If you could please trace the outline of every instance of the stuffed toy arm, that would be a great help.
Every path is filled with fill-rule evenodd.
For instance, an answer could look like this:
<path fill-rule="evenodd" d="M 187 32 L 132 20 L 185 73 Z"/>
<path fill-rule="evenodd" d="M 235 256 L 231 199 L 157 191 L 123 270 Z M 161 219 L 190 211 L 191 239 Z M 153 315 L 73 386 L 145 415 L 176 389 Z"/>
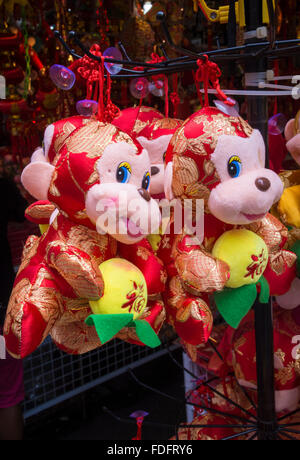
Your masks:
<path fill-rule="evenodd" d="M 167 278 L 166 270 L 161 260 L 155 255 L 151 246 L 148 240 L 145 239 L 133 245 L 120 244 L 118 247 L 119 256 L 129 261 L 141 270 L 146 280 L 148 292 L 148 296 L 153 296 L 159 294 L 165 290 L 165 285 Z"/>
<path fill-rule="evenodd" d="M 296 276 L 296 266 L 297 256 L 292 252 L 284 249 L 288 239 L 288 230 L 277 218 L 270 214 L 268 214 L 265 218 L 248 226 L 248 229 L 254 232 L 264 240 L 269 250 L 269 262 L 264 274 L 270 286 L 270 295 L 284 295 L 290 288 L 292 283 Z"/>
<path fill-rule="evenodd" d="M 209 293 L 222 290 L 230 277 L 230 270 L 228 265 L 224 262 L 215 258 L 202 247 L 193 245 L 190 244 L 190 237 L 186 236 L 180 238 L 175 242 L 175 246 L 173 249 L 173 254 L 175 265 L 185 289 L 189 292 L 195 295 L 199 295 L 201 293 Z"/>
<path fill-rule="evenodd" d="M 51 243 L 47 249 L 47 262 L 51 268 L 55 269 L 68 283 L 73 289 L 78 297 L 93 300 L 97 300 L 102 297 L 104 290 L 104 282 L 101 273 L 97 264 L 88 254 L 76 248 L 61 241 L 55 241 Z"/>
<path fill-rule="evenodd" d="M 258 221 L 246 226 L 247 229 L 254 232 L 264 240 L 268 248 L 270 253 L 275 253 L 281 250 L 285 245 L 287 241 L 288 237 L 288 230 L 277 218 L 272 215 L 268 213 L 262 220 Z"/>
<path fill-rule="evenodd" d="M 55 207 L 50 201 L 37 201 L 28 207 L 25 212 L 25 216 L 29 221 L 39 225 L 44 225 L 49 224 L 49 221 L 52 215 L 56 208 Z"/>

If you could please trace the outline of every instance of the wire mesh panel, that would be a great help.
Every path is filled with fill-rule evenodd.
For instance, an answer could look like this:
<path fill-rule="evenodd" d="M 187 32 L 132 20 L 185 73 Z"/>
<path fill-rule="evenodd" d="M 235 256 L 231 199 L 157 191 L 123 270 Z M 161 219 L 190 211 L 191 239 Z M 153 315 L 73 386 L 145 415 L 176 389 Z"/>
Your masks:
<path fill-rule="evenodd" d="M 121 374 L 130 368 L 139 366 L 166 353 L 163 347 L 153 350 L 147 347 L 132 345 L 116 339 L 96 350 L 80 356 L 74 356 L 62 353 L 48 337 L 41 346 L 31 355 L 24 360 L 24 379 L 26 398 L 24 404 L 24 414 L 25 418 L 35 415 L 57 404 Z"/>

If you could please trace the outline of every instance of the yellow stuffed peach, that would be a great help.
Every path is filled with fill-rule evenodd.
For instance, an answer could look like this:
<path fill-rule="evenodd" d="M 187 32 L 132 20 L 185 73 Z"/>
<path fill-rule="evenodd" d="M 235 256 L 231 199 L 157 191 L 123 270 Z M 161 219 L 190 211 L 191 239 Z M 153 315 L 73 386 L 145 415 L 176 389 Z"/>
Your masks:
<path fill-rule="evenodd" d="M 247 285 L 257 283 L 263 274 L 268 264 L 268 249 L 263 239 L 253 232 L 245 229 L 236 229 L 224 233 L 216 242 L 212 253 L 214 257 L 227 263 L 230 268 L 230 278 L 226 285 L 229 288 L 238 288 Z"/>
<path fill-rule="evenodd" d="M 101 273 L 104 281 L 104 295 L 98 300 L 89 302 L 92 310 L 94 314 L 119 314 L 128 313 L 133 314 L 134 320 L 140 317 L 147 304 L 147 287 L 145 279 L 141 271 L 136 266 L 124 259 L 116 258 L 103 262 L 99 267 Z"/>

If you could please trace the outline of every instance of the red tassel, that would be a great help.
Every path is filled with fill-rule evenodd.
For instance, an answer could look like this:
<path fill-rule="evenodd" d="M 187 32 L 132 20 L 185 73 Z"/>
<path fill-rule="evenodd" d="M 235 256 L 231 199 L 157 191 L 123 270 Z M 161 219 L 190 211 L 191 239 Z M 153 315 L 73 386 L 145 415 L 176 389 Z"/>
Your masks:
<path fill-rule="evenodd" d="M 136 419 L 137 423 L 137 432 L 136 436 L 131 439 L 133 440 L 141 440 L 142 432 L 142 427 L 144 419 L 144 417 L 139 417 Z"/>

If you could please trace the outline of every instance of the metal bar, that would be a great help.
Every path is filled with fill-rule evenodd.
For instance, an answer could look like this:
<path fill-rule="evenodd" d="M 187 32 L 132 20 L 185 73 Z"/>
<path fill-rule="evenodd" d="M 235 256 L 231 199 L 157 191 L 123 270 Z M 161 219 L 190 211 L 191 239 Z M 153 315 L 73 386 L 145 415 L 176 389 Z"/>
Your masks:
<path fill-rule="evenodd" d="M 276 19 L 275 12 L 273 4 L 273 0 L 267 0 L 267 4 L 269 16 L 270 26 L 270 46 L 272 49 L 275 45 L 276 33 Z"/>
<path fill-rule="evenodd" d="M 280 54 L 284 54 L 285 57 L 290 51 L 292 53 L 297 51 L 300 52 L 300 47 L 299 45 L 297 46 L 293 46 L 285 48 L 280 48 L 272 50 L 267 51 L 266 55 L 270 58 L 273 57 L 275 57 L 273 58 L 279 57 Z"/>
<path fill-rule="evenodd" d="M 296 430 L 289 428 L 279 428 L 280 431 L 284 431 L 290 433 L 300 434 L 300 430 Z"/>
<path fill-rule="evenodd" d="M 180 404 L 191 405 L 210 412 L 218 414 L 223 416 L 224 414 L 223 412 L 213 408 L 206 406 L 198 404 L 190 403 L 191 402 L 185 400 L 183 401 L 176 398 L 172 396 L 162 392 L 140 381 L 133 372 L 129 369 L 129 371 L 132 377 L 138 384 L 152 392 L 159 394 L 159 395 L 172 400 L 175 401 Z M 227 417 L 243 421 L 244 422 L 248 423 L 248 420 L 246 418 L 231 414 L 226 414 Z"/>
<path fill-rule="evenodd" d="M 258 300 L 254 306 L 255 316 L 256 363 L 257 375 L 258 417 L 258 440 L 268 440 L 275 439 L 277 428 L 277 420 L 275 408 L 274 367 L 273 323 L 272 312 L 272 304 L 271 300 L 268 304 L 260 304 Z M 268 150 L 268 105 L 266 97 L 254 97 L 248 96 L 248 114 L 249 124 L 260 131 L 265 141 L 267 152 Z M 246 27 L 247 31 L 255 30 L 262 25 L 262 0 L 245 0 Z M 266 72 L 267 68 L 267 60 L 264 55 L 260 55 L 254 60 L 246 61 L 245 70 L 248 73 Z M 255 39 L 248 39 L 247 44 L 251 50 Z M 269 160 L 267 154 L 266 165 L 268 168 Z"/>
<path fill-rule="evenodd" d="M 255 431 L 256 433 L 257 429 L 258 428 L 252 428 L 254 429 L 247 430 L 243 432 L 232 435 L 221 439 L 223 441 L 235 439 L 241 436 L 243 436 L 247 434 L 253 433 Z"/>
<path fill-rule="evenodd" d="M 164 66 L 163 64 L 155 63 L 157 64 L 143 63 L 139 62 L 130 60 L 131 61 L 127 61 L 109 58 L 105 58 L 105 61 L 112 63 L 125 64 L 129 65 L 133 67 L 157 68 L 163 68 Z M 86 55 L 92 59 L 98 62 L 101 62 L 101 57 L 96 56 L 92 53 L 90 51 L 80 40 L 77 35 L 75 31 L 71 31 L 70 33 L 69 31 L 69 36 L 85 54 Z"/>
<path fill-rule="evenodd" d="M 249 441 L 250 441 L 255 439 L 257 435 L 257 430 L 251 437 L 246 440 Z"/>
<path fill-rule="evenodd" d="M 295 423 L 282 424 L 278 425 L 281 427 L 279 428 L 284 427 L 284 428 L 286 427 L 299 426 L 300 428 L 300 422 L 293 422 Z"/>
<path fill-rule="evenodd" d="M 241 389 L 248 400 L 254 409 L 257 410 L 257 408 L 253 401 L 248 394 L 244 388 L 239 384 L 238 380 L 235 376 L 234 374 L 233 374 L 237 384 L 238 384 L 239 388 Z M 221 361 L 225 362 L 224 358 L 223 357 L 217 348 L 213 343 L 211 339 L 209 339 L 209 342 L 211 346 L 221 360 Z"/>
<path fill-rule="evenodd" d="M 235 0 L 230 0 L 229 12 L 228 19 L 227 29 L 228 43 L 230 47 L 236 46 L 236 26 L 237 24 L 236 19 Z"/>
<path fill-rule="evenodd" d="M 298 440 L 298 439 L 290 435 L 283 431 L 280 431 L 280 433 L 278 433 L 279 438 L 281 434 L 283 436 L 284 436 L 289 439 L 292 440 Z"/>
<path fill-rule="evenodd" d="M 233 400 L 227 397 L 223 394 L 210 385 L 209 383 L 204 381 L 200 387 L 203 385 L 207 387 L 217 395 L 219 396 L 230 404 L 236 407 L 249 416 L 255 418 L 257 421 L 257 417 L 237 403 L 233 401 Z M 168 352 L 170 356 L 173 361 L 179 368 L 188 373 L 197 380 L 197 376 L 193 374 L 190 370 L 187 369 L 176 360 L 168 348 Z"/>
<path fill-rule="evenodd" d="M 210 51 L 205 53 L 193 54 L 194 60 L 190 60 L 191 56 L 186 56 L 165 61 L 166 62 L 153 64 L 137 62 L 129 59 L 125 49 L 125 57 L 130 60 L 120 60 L 108 58 L 105 58 L 105 61 L 123 65 L 123 71 L 119 74 L 110 76 L 114 79 L 135 78 L 139 76 L 147 77 L 162 74 L 160 73 L 169 74 L 183 72 L 186 70 L 192 70 L 197 68 L 197 60 L 202 58 L 206 55 L 218 62 L 223 62 L 235 60 L 238 61 L 249 60 L 249 58 L 255 59 L 258 53 L 263 52 L 264 50 L 257 53 L 229 55 L 227 53 L 234 51 L 238 51 L 247 50 L 249 45 L 242 45 L 244 46 L 223 49 Z M 99 62 L 102 60 L 98 57 L 93 55 L 80 41 L 75 32 L 70 32 L 71 37 L 73 37 L 77 44 L 90 58 Z M 266 52 L 270 54 L 270 59 L 276 58 L 283 52 L 286 56 L 287 51 L 295 52 L 300 48 L 299 46 L 290 48 L 270 50 Z M 55 34 L 68 53 L 78 60 L 83 57 L 74 52 L 63 39 L 57 30 Z M 261 43 L 251 43 L 251 47 L 252 49 L 258 46 L 263 46 L 268 47 L 270 43 L 268 42 L 263 42 Z M 135 70 L 131 70 L 125 67 L 129 65 L 133 67 L 142 67 L 150 70 L 141 71 Z M 300 43 L 300 40 L 291 40 L 289 41 L 275 42 L 276 45 L 287 43 Z"/>
<path fill-rule="evenodd" d="M 171 48 L 179 53 L 190 56 L 194 57 L 197 56 L 197 53 L 187 50 L 176 45 L 174 43 L 168 29 L 166 22 L 166 18 L 165 13 L 161 11 L 157 13 L 156 18 L 161 24 L 166 40 L 168 44 Z"/>
<path fill-rule="evenodd" d="M 74 52 L 74 50 L 71 50 L 71 49 L 65 41 L 61 35 L 59 31 L 56 30 L 53 32 L 55 37 L 59 40 L 62 45 L 70 55 L 76 59 L 79 59 L 83 57 L 79 55 Z"/>
<path fill-rule="evenodd" d="M 245 388 L 239 383 L 238 379 L 234 376 L 236 383 L 238 386 L 242 391 L 249 402 L 256 411 L 257 411 L 257 407 L 250 396 L 249 395 Z"/>
<path fill-rule="evenodd" d="M 190 429 L 199 428 L 249 428 L 249 427 L 257 429 L 255 428 L 258 428 L 254 425 L 237 425 L 229 424 L 231 425 L 225 424 L 227 425 L 217 424 L 210 424 L 212 425 L 204 424 L 186 424 L 184 425 L 180 424 L 179 428 L 192 428 Z"/>
<path fill-rule="evenodd" d="M 238 408 L 243 412 L 249 416 L 252 417 L 257 420 L 257 416 L 254 415 L 246 409 L 241 406 L 240 405 L 229 398 L 228 398 L 210 385 L 205 382 L 204 381 L 203 385 L 208 387 L 209 388 L 216 394 L 228 402 L 232 405 Z"/>
<path fill-rule="evenodd" d="M 284 414 L 286 415 L 282 416 L 276 420 L 279 422 L 294 415 L 295 415 L 295 414 L 300 412 L 300 409 L 297 409 L 293 411 L 288 413 L 289 414 Z"/>
<path fill-rule="evenodd" d="M 129 57 L 125 48 L 122 42 L 120 41 L 119 40 L 118 45 L 122 52 L 128 62 L 131 62 L 132 61 L 130 57 Z"/>
<path fill-rule="evenodd" d="M 25 410 L 24 418 L 27 419 L 62 402 L 75 396 L 96 386 L 114 378 L 120 375 L 120 373 L 125 373 L 130 368 L 134 368 L 147 363 L 152 360 L 162 356 L 166 354 L 167 350 L 164 349 L 159 351 L 154 354 L 147 356 L 129 365 L 123 366 L 119 369 L 92 381 L 75 389 L 55 398 L 44 403 L 35 408 L 29 410 Z"/>
<path fill-rule="evenodd" d="M 198 53 L 190 52 L 190 54 L 178 58 L 170 59 L 162 63 L 151 64 L 133 61 L 129 58 L 125 49 L 121 42 L 119 45 L 123 52 L 127 60 L 120 60 L 109 58 L 104 59 L 108 62 L 126 65 L 132 65 L 133 67 L 162 68 L 167 67 L 171 64 L 183 61 L 187 61 L 192 58 L 197 60 L 202 58 L 206 55 L 212 58 L 217 58 L 218 60 L 235 59 L 243 59 L 256 56 L 255 52 L 249 55 L 245 54 L 229 55 L 225 53 L 241 51 L 244 51 L 250 48 L 253 49 L 257 47 L 269 48 L 270 44 L 269 40 L 264 42 L 251 43 L 251 45 L 247 44 L 241 46 L 218 49 L 206 52 Z M 84 52 L 86 54 L 92 59 L 100 62 L 100 58 L 92 54 L 83 44 L 79 39 L 75 31 L 71 31 L 69 34 L 70 36 Z M 58 31 L 53 32 L 57 38 L 65 48 L 67 52 L 77 59 L 83 58 L 72 50 L 71 50 Z M 290 49 L 294 51 L 298 51 L 300 47 L 298 46 L 288 48 L 277 48 L 269 51 L 266 53 L 274 54 L 284 52 Z M 277 47 L 279 46 L 291 44 L 300 44 L 300 39 L 293 40 L 275 41 L 274 45 Z"/>

